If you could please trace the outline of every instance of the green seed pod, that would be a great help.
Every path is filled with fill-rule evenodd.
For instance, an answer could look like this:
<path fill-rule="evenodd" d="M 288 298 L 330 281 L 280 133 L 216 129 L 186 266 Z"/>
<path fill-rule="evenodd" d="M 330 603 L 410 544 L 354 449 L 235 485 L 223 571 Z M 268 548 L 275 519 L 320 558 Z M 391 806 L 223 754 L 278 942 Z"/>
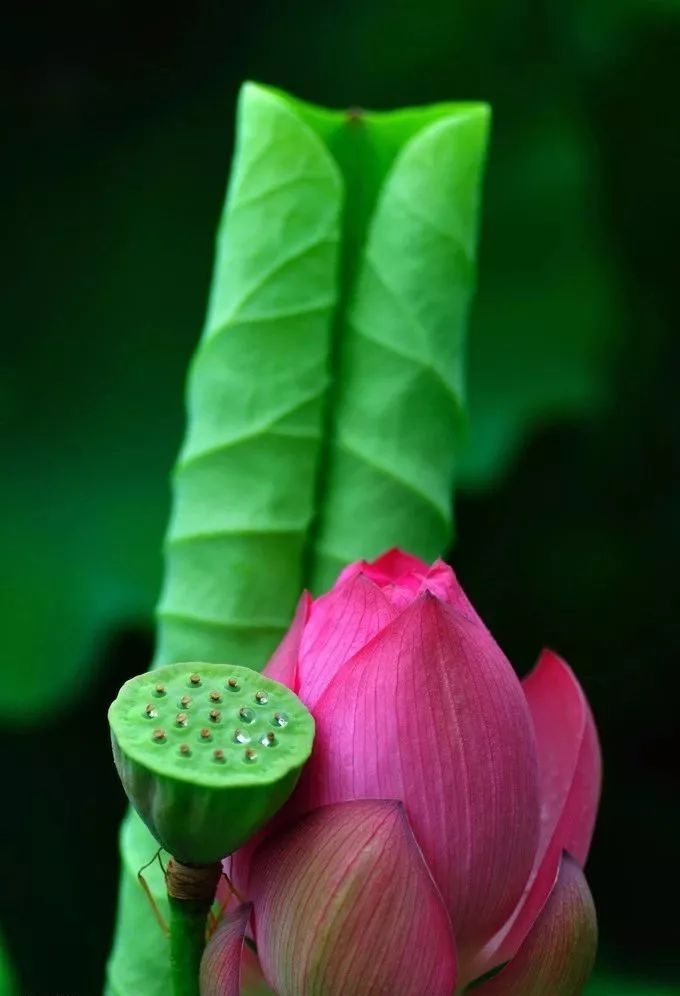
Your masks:
<path fill-rule="evenodd" d="M 187 865 L 212 863 L 237 849 L 281 807 L 292 791 L 311 752 L 314 734 L 314 719 L 294 693 L 282 685 L 247 668 L 205 663 L 167 665 L 126 681 L 108 712 L 115 765 L 130 801 L 161 845 L 178 860 Z"/>

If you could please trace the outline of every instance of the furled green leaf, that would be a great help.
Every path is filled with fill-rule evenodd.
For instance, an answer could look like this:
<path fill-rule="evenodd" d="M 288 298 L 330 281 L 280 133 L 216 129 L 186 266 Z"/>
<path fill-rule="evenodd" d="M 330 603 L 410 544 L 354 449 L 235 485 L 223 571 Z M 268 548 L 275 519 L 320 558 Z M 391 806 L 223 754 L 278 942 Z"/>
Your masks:
<path fill-rule="evenodd" d="M 357 277 L 341 320 L 339 369 L 319 505 L 320 522 L 314 550 L 312 586 L 319 591 L 330 585 L 346 560 L 375 555 L 396 542 L 430 560 L 443 551 L 451 537 L 451 497 L 459 449 L 458 434 L 463 406 L 464 333 L 474 276 L 480 174 L 484 160 L 488 123 L 487 108 L 477 105 L 444 113 L 406 142 L 385 178 L 357 264 Z"/>
<path fill-rule="evenodd" d="M 194 359 L 189 382 L 187 435 L 174 476 L 174 503 L 166 545 L 165 581 L 159 607 L 157 662 L 195 660 L 228 661 L 260 668 L 284 631 L 303 582 L 302 563 L 308 528 L 313 518 L 317 470 L 322 445 L 324 396 L 328 385 L 331 317 L 336 300 L 342 185 L 336 164 L 317 136 L 279 96 L 254 86 L 245 86 L 240 103 L 238 147 L 219 240 L 210 305 L 204 336 Z"/>
<path fill-rule="evenodd" d="M 488 112 L 482 105 L 447 105 L 384 115 L 323 111 L 267 89 L 247 84 L 240 99 L 238 147 L 220 235 L 206 331 L 193 362 L 189 384 L 187 437 L 175 472 L 173 510 L 166 545 L 165 583 L 159 606 L 157 663 L 181 659 L 224 660 L 261 667 L 286 626 L 301 586 L 323 589 L 347 560 L 399 543 L 428 558 L 442 552 L 449 540 L 457 426 L 462 408 L 463 333 L 473 281 L 480 177 L 486 147 Z"/>
<path fill-rule="evenodd" d="M 426 557 L 442 552 L 451 533 L 450 501 L 456 453 L 455 434 L 463 404 L 462 339 L 473 279 L 480 176 L 486 147 L 488 111 L 481 105 L 445 105 L 384 115 L 324 111 L 250 84 L 242 92 L 236 155 L 220 235 L 206 329 L 194 360 L 189 381 L 187 434 L 174 477 L 174 504 L 167 538 L 165 582 L 159 605 L 157 663 L 203 659 L 262 666 L 285 628 L 302 585 L 325 586 L 345 561 L 399 543 Z M 121 888 L 117 941 L 109 968 L 109 986 L 121 988 L 121 972 L 138 982 L 150 970 L 157 984 L 163 967 L 145 968 L 149 936 L 129 925 L 148 915 L 140 889 L 125 875 Z M 156 848 L 151 836 L 139 826 L 134 837 L 122 835 L 123 863 L 126 870 L 147 862 Z"/>

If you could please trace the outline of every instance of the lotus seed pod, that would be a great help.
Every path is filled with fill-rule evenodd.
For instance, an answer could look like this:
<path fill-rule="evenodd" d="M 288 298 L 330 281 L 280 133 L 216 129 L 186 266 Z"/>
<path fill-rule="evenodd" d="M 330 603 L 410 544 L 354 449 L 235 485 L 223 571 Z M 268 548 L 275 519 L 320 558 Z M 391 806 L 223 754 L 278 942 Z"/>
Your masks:
<path fill-rule="evenodd" d="M 311 752 L 314 734 L 314 719 L 295 694 L 286 687 L 248 668 L 196 662 L 166 666 L 126 681 L 108 712 L 115 765 L 130 801 L 159 843 L 179 861 L 187 865 L 213 863 L 240 847 L 281 807 L 292 791 Z"/>

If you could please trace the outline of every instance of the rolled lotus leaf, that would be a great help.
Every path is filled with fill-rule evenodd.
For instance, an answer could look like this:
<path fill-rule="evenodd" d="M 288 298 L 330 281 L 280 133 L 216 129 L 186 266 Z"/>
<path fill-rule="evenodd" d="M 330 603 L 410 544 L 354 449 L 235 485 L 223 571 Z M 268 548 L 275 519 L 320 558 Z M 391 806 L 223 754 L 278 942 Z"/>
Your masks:
<path fill-rule="evenodd" d="M 210 864 L 237 849 L 280 808 L 292 791 L 311 752 L 314 734 L 314 719 L 294 693 L 282 685 L 247 668 L 208 663 L 178 663 L 127 680 L 109 710 L 114 759 L 122 783 L 130 801 L 159 843 L 183 864 Z"/>

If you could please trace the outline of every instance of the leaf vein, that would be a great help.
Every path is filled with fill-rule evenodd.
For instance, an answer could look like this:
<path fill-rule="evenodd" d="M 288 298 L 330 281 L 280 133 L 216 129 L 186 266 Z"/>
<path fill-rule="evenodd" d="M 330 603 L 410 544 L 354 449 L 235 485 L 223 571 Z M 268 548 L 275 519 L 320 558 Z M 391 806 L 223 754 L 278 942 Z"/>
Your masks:
<path fill-rule="evenodd" d="M 340 439 L 337 444 L 339 448 L 363 462 L 371 468 L 388 477 L 404 489 L 417 497 L 427 506 L 434 510 L 448 529 L 448 517 L 445 510 L 433 499 L 412 482 L 398 473 L 392 468 L 380 463 L 373 457 L 361 452 L 356 446 L 344 440 Z"/>
<path fill-rule="evenodd" d="M 279 273 L 292 263 L 303 259 L 317 249 L 327 245 L 334 245 L 339 241 L 337 236 L 327 236 L 323 238 L 316 238 L 312 241 L 304 243 L 274 262 L 268 269 L 258 275 L 258 279 L 245 290 L 241 297 L 234 302 L 230 311 L 221 320 L 220 327 L 226 330 L 239 316 L 245 305 L 254 297 Z M 228 267 L 228 260 L 223 260 L 220 265 Z M 210 338 L 214 337 L 217 333 L 211 333 Z"/>
<path fill-rule="evenodd" d="M 348 322 L 360 337 L 376 346 L 382 347 L 387 352 L 413 363 L 424 371 L 431 374 L 433 378 L 442 388 L 457 409 L 461 407 L 460 399 L 451 384 L 446 380 L 444 376 L 431 362 L 404 349 L 399 348 L 393 343 L 384 341 L 372 334 L 353 316 L 349 316 Z"/>

